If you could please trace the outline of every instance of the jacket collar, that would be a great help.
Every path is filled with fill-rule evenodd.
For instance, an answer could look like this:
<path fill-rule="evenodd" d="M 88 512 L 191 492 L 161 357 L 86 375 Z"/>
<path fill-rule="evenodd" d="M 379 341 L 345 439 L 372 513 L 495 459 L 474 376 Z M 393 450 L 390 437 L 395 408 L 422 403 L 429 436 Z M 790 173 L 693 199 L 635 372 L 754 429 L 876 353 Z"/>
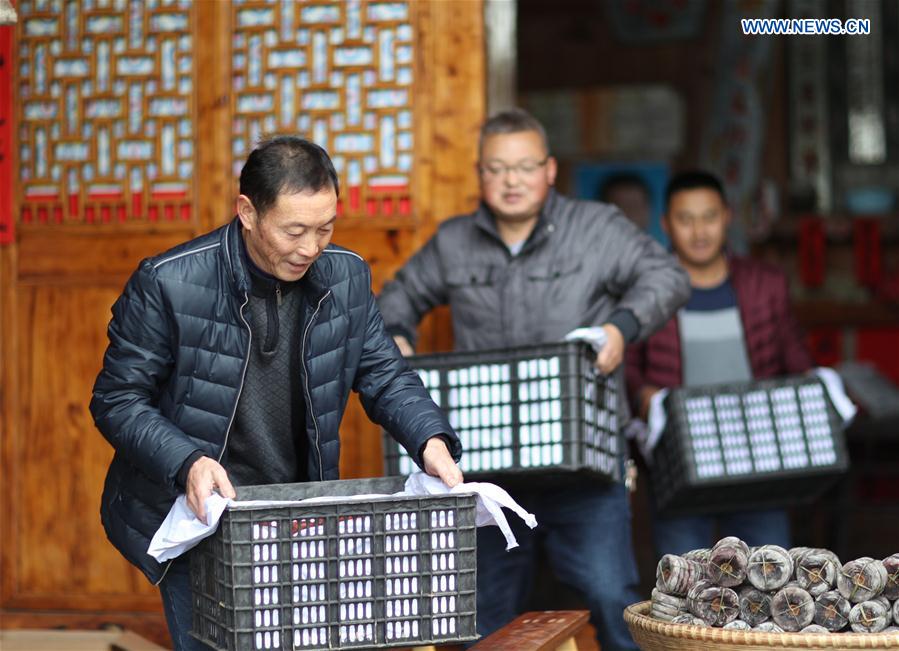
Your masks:
<path fill-rule="evenodd" d="M 317 300 L 323 297 L 330 289 L 327 284 L 325 273 L 325 266 L 330 264 L 324 253 L 310 267 L 300 282 L 301 288 L 313 299 Z"/>
<path fill-rule="evenodd" d="M 251 290 L 251 282 L 249 274 L 243 259 L 241 236 L 241 228 L 239 220 L 236 216 L 225 228 L 223 239 L 225 258 L 233 290 L 239 295 L 249 294 Z"/>
<path fill-rule="evenodd" d="M 301 281 L 287 282 L 282 281 L 275 276 L 261 269 L 253 260 L 249 254 L 244 237 L 239 237 L 241 252 L 241 258 L 249 274 L 251 285 L 251 290 L 254 296 L 265 298 L 273 298 L 279 290 L 286 294 L 299 287 Z"/>
<path fill-rule="evenodd" d="M 551 187 L 539 214 L 537 222 L 522 248 L 521 253 L 534 248 L 545 241 L 555 228 L 553 215 L 557 214 L 557 208 L 559 201 L 558 193 Z M 496 225 L 496 219 L 489 207 L 482 199 L 474 217 L 474 224 L 480 229 L 503 245 L 506 246 L 499 234 Z"/>
<path fill-rule="evenodd" d="M 252 279 L 243 253 L 244 244 L 239 220 L 236 216 L 225 228 L 223 239 L 225 257 L 232 286 L 235 292 L 240 295 L 249 294 L 252 290 Z M 325 274 L 325 266 L 330 265 L 323 254 L 316 262 L 312 264 L 300 282 L 301 289 L 314 299 L 320 299 L 328 290 Z"/>

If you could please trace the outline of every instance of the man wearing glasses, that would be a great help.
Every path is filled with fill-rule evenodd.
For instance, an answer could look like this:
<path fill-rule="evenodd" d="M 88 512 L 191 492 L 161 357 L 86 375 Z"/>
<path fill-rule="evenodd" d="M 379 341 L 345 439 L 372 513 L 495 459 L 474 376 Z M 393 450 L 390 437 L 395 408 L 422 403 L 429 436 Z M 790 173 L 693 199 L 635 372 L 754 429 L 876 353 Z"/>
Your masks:
<path fill-rule="evenodd" d="M 663 325 L 689 297 L 689 281 L 675 259 L 611 205 L 569 199 L 553 191 L 558 164 L 549 153 L 543 126 L 523 110 L 510 110 L 491 117 L 481 128 L 479 169 L 482 201 L 475 213 L 448 219 L 384 288 L 378 301 L 387 329 L 405 355 L 413 354 L 417 324 L 426 313 L 440 304 L 450 305 L 456 351 L 469 351 L 557 342 L 576 327 L 597 326 L 604 330 L 608 341 L 596 357 L 596 366 L 605 374 L 615 374 L 622 387 L 620 367 L 626 342 L 642 340 Z M 610 485 L 585 480 L 574 486 L 512 489 L 519 503 L 537 516 L 540 526 L 533 531 L 512 525 L 522 546 L 506 553 L 504 539 L 494 527 L 478 530 L 478 633 L 488 635 L 513 619 L 526 606 L 540 541 L 558 578 L 584 595 L 603 651 L 637 649 L 622 620 L 623 607 L 638 600 L 627 494 L 623 484 Z M 629 416 L 623 395 L 620 422 L 626 422 Z"/>

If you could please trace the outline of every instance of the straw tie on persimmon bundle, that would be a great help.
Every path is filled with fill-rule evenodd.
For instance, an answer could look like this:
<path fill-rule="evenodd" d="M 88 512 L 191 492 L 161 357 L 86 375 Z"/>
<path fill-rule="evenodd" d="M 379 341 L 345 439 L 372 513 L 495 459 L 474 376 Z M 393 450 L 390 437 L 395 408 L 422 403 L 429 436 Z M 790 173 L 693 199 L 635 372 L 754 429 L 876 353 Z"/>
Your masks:
<path fill-rule="evenodd" d="M 706 572 L 709 579 L 718 585 L 725 587 L 732 587 L 740 585 L 745 580 L 747 571 L 749 551 L 748 546 L 742 541 L 734 537 L 729 537 L 721 540 L 715 545 L 711 551 Z"/>
<path fill-rule="evenodd" d="M 775 545 L 766 545 L 757 548 L 750 554 L 748 560 L 747 579 L 757 590 L 772 591 L 782 588 L 790 579 L 793 574 L 794 568 L 793 559 L 785 548 Z"/>
<path fill-rule="evenodd" d="M 795 572 L 797 582 L 815 598 L 832 589 L 835 584 L 836 578 L 842 567 L 836 555 L 825 549 L 809 549 L 795 560 L 796 568 Z"/>
<path fill-rule="evenodd" d="M 890 624 L 891 612 L 889 608 L 885 608 L 882 601 L 874 600 L 868 600 L 855 605 L 850 612 L 849 619 L 850 626 L 854 632 L 863 633 L 876 633 L 882 631 Z"/>
<path fill-rule="evenodd" d="M 700 618 L 709 625 L 720 627 L 736 619 L 740 615 L 739 599 L 735 591 L 729 588 L 709 584 L 705 582 L 700 582 L 690 592 L 688 596 L 688 606 L 692 614 Z"/>
<path fill-rule="evenodd" d="M 753 627 L 757 626 L 770 618 L 770 608 L 771 596 L 762 592 L 753 586 L 745 586 L 739 591 L 740 614 L 741 619 Z"/>
<path fill-rule="evenodd" d="M 887 582 L 887 571 L 883 562 L 867 557 L 862 557 L 844 565 L 837 578 L 837 587 L 841 594 L 854 604 L 866 601 L 880 595 L 886 586 Z"/>
<path fill-rule="evenodd" d="M 841 630 L 847 625 L 851 608 L 849 601 L 836 590 L 832 590 L 824 593 L 818 596 L 815 603 L 815 611 L 814 622 L 833 632 Z"/>
<path fill-rule="evenodd" d="M 813 622 L 815 611 L 815 602 L 812 596 L 805 590 L 797 586 L 788 585 L 775 594 L 771 602 L 771 611 L 773 621 L 784 630 L 790 632 L 797 632 Z"/>
<path fill-rule="evenodd" d="M 882 561 L 884 566 L 887 571 L 887 582 L 882 594 L 888 599 L 892 601 L 899 600 L 899 552 L 886 558 Z"/>

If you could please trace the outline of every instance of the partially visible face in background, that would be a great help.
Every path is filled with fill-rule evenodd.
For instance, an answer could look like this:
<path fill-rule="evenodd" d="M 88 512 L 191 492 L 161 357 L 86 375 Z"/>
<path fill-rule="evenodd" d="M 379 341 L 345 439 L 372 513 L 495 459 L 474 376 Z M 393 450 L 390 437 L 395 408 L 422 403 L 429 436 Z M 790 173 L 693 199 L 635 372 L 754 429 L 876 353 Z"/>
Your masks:
<path fill-rule="evenodd" d="M 621 185 L 610 189 L 606 194 L 604 200 L 617 206 L 622 212 L 627 217 L 643 230 L 648 228 L 652 212 L 649 196 L 644 188 L 635 184 Z"/>

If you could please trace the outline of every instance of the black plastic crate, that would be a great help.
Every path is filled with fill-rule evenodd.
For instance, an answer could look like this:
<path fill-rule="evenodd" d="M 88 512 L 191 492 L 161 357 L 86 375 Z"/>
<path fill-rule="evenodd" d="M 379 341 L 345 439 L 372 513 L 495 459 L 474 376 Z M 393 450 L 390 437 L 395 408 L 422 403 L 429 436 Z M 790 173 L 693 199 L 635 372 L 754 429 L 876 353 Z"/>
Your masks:
<path fill-rule="evenodd" d="M 589 345 L 578 342 L 483 351 L 426 355 L 407 358 L 411 367 L 416 370 L 434 400 L 445 412 L 461 440 L 464 452 L 460 464 L 467 477 L 529 477 L 534 474 L 569 474 L 580 471 L 612 481 L 620 480 L 622 443 L 620 439 L 618 417 L 619 398 L 615 379 L 598 373 L 594 365 L 595 354 Z M 385 468 L 387 474 L 406 475 L 418 468 L 405 450 L 385 431 L 384 442 Z"/>
<path fill-rule="evenodd" d="M 671 390 L 665 401 L 667 416 L 666 429 L 654 451 L 651 475 L 654 494 L 660 511 L 668 515 L 695 514 L 792 506 L 813 501 L 848 469 L 848 461 L 842 420 L 833 405 L 822 382 L 812 376 L 794 376 L 778 379 Z"/>
<path fill-rule="evenodd" d="M 328 501 L 302 505 L 226 509 L 216 533 L 191 551 L 191 577 L 193 601 L 193 635 L 221 651 L 376 648 L 459 642 L 476 639 L 476 556 L 475 497 L 471 494 L 411 497 L 391 495 L 404 489 L 399 477 L 236 488 L 239 500 L 300 500 L 313 497 L 329 497 Z M 363 497 L 382 493 L 391 497 Z"/>

